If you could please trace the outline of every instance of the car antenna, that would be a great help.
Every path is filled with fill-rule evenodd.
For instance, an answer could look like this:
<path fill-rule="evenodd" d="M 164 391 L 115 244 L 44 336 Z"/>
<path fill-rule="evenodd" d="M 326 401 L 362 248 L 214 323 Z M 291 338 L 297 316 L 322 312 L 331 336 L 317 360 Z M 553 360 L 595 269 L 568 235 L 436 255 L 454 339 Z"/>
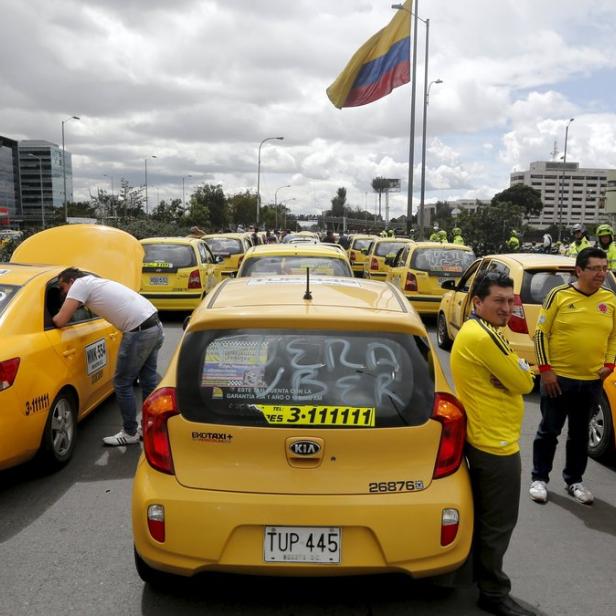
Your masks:
<path fill-rule="evenodd" d="M 306 269 L 306 289 L 305 293 L 303 297 L 304 300 L 312 300 L 312 295 L 310 289 L 310 275 L 309 273 L 310 269 L 308 266 Z"/>

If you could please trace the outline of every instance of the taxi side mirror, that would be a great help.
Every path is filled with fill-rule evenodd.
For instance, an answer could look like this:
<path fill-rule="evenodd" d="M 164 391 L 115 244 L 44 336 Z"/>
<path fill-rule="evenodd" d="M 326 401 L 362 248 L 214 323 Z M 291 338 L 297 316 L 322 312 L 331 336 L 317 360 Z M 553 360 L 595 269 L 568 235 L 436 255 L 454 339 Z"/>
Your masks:
<path fill-rule="evenodd" d="M 361 250 L 361 253 L 364 255 L 368 255 L 368 250 L 369 249 L 365 248 Z"/>
<path fill-rule="evenodd" d="M 390 256 L 386 257 L 384 261 L 386 265 L 390 266 L 394 266 L 395 262 L 395 257 L 388 257 Z"/>
<path fill-rule="evenodd" d="M 448 290 L 454 290 L 456 287 L 456 280 L 454 279 L 447 279 L 441 283 L 441 288 Z"/>
<path fill-rule="evenodd" d="M 224 261 L 224 257 L 218 255 L 214 257 L 214 263 L 218 264 L 223 262 Z"/>

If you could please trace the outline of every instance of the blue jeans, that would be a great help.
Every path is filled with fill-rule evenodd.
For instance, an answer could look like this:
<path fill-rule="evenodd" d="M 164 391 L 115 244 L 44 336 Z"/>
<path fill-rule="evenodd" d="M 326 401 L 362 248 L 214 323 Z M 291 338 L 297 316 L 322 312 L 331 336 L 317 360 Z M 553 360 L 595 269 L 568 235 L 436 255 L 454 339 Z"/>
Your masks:
<path fill-rule="evenodd" d="M 550 398 L 541 390 L 541 400 L 540 405 L 542 417 L 533 445 L 533 462 L 532 479 L 548 482 L 559 436 L 566 420 L 568 421 L 568 429 L 566 445 L 566 463 L 563 472 L 564 481 L 568 485 L 581 482 L 587 465 L 588 430 L 591 413 L 600 393 L 602 385 L 600 380 L 585 381 L 558 376 L 558 380 L 562 394 L 555 398 Z"/>
<path fill-rule="evenodd" d="M 134 436 L 138 428 L 136 399 L 134 393 L 134 382 L 138 377 L 142 388 L 142 399 L 146 399 L 158 384 L 157 365 L 158 352 L 162 345 L 164 337 L 161 323 L 141 331 L 124 333 L 121 341 L 114 378 L 114 386 L 117 402 L 121 412 L 124 432 Z"/>

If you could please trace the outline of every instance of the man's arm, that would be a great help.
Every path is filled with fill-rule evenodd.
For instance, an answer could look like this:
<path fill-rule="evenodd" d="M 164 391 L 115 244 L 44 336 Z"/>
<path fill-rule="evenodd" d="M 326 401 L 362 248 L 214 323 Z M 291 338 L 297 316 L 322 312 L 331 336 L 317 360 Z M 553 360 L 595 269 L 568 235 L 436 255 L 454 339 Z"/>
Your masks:
<path fill-rule="evenodd" d="M 61 328 L 65 326 L 69 322 L 73 315 L 76 311 L 82 304 L 78 300 L 67 298 L 64 302 L 60 310 L 52 319 L 53 322 L 56 327 Z"/>
<path fill-rule="evenodd" d="M 549 359 L 549 338 L 552 325 L 558 309 L 558 305 L 555 295 L 563 288 L 559 286 L 551 290 L 546 296 L 539 317 L 535 332 L 534 340 L 536 353 L 541 380 L 544 390 L 549 397 L 556 397 L 561 394 L 560 388 L 556 374 L 552 370 Z"/>

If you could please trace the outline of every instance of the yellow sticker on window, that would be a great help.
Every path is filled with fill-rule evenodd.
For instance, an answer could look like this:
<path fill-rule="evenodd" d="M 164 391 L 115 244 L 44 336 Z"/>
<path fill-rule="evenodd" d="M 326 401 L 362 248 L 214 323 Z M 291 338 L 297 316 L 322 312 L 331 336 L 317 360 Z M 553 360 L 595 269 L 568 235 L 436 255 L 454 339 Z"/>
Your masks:
<path fill-rule="evenodd" d="M 365 407 L 324 406 L 304 405 L 293 406 L 283 405 L 255 405 L 263 414 L 267 422 L 272 425 L 295 425 L 328 426 L 375 427 L 375 408 Z"/>

